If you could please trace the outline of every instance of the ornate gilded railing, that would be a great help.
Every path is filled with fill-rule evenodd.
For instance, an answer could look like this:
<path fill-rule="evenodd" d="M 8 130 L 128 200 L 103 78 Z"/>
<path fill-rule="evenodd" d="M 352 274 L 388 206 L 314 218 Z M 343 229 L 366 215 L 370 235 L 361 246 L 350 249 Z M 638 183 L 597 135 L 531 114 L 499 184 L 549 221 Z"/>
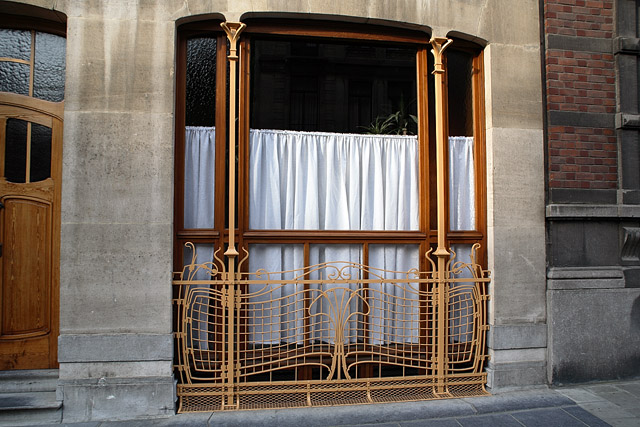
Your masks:
<path fill-rule="evenodd" d="M 176 333 L 179 412 L 312 406 L 433 399 L 485 394 L 486 375 L 483 371 L 487 323 L 488 275 L 475 260 L 476 244 L 469 263 L 457 262 L 453 253 L 440 280 L 435 272 L 436 264 L 427 256 L 433 268 L 431 272 L 412 271 L 400 272 L 377 269 L 350 262 L 325 263 L 290 271 L 276 272 L 262 271 L 229 273 L 217 253 L 214 261 L 198 264 L 194 247 L 189 243 L 194 259 L 175 277 L 177 328 Z"/>

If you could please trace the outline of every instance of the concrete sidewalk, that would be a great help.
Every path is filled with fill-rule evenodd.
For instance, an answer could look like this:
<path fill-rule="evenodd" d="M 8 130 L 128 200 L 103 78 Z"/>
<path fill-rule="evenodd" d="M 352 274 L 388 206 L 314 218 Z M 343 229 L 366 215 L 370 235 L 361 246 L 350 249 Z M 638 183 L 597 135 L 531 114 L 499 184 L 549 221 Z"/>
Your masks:
<path fill-rule="evenodd" d="M 368 405 L 315 408 L 182 414 L 163 419 L 122 421 L 114 422 L 94 422 L 64 425 L 84 427 L 187 426 L 276 426 L 280 427 L 355 426 L 407 427 L 423 426 L 446 427 L 488 426 L 492 427 L 509 426 L 545 427 L 562 426 L 640 426 L 640 379 L 632 381 L 621 381 L 552 388 L 543 387 L 513 390 L 500 390 L 487 397 Z"/>

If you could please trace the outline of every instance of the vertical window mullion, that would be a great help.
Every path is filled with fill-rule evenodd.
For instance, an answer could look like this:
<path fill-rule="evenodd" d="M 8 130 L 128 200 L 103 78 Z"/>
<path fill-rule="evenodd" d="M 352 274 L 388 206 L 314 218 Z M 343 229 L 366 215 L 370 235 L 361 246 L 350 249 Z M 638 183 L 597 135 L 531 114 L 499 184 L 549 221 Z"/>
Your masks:
<path fill-rule="evenodd" d="M 225 216 L 227 211 L 226 182 L 227 169 L 226 164 L 227 155 L 226 150 L 227 121 L 226 117 L 227 103 L 227 38 L 221 33 L 217 38 L 216 81 L 216 111 L 215 115 L 216 135 L 216 161 L 215 184 L 215 228 L 221 235 L 220 246 L 224 240 Z"/>

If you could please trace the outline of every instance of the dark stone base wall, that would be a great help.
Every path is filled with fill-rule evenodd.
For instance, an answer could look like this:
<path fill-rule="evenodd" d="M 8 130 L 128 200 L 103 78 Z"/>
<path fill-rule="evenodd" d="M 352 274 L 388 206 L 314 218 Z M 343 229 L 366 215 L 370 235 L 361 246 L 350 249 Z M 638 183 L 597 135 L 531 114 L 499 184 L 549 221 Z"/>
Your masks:
<path fill-rule="evenodd" d="M 639 206 L 596 204 L 556 204 L 547 206 L 548 228 L 548 260 L 550 266 L 547 273 L 547 310 L 549 321 L 548 343 L 549 359 L 548 377 L 551 383 L 560 384 L 640 376 L 640 243 L 640 210 Z"/>

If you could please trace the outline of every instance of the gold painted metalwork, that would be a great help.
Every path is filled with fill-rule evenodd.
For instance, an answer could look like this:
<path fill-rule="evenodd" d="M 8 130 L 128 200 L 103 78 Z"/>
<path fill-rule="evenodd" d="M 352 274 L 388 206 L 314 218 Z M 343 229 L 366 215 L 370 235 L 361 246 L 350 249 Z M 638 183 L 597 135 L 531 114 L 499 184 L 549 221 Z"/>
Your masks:
<path fill-rule="evenodd" d="M 443 53 L 452 40 L 434 37 L 431 41 L 435 60 L 436 104 L 438 247 L 425 255 L 432 270 L 389 271 L 351 262 L 329 262 L 287 271 L 242 271 L 249 254 L 236 264 L 238 254 L 235 241 L 235 178 L 237 54 L 239 36 L 245 26 L 240 23 L 222 23 L 230 43 L 229 124 L 229 240 L 223 260 L 218 247 L 211 262 L 198 263 L 195 245 L 187 243 L 193 260 L 174 276 L 176 328 L 176 372 L 178 379 L 179 412 L 290 407 L 304 407 L 465 397 L 485 394 L 486 374 L 483 370 L 486 354 L 487 309 L 489 274 L 476 260 L 477 244 L 473 245 L 470 262 L 457 261 L 455 252 L 446 248 L 445 164 L 444 75 Z"/>
<path fill-rule="evenodd" d="M 457 262 L 453 251 L 443 271 L 438 271 L 430 253 L 426 253 L 432 272 L 409 271 L 401 272 L 384 270 L 349 262 L 331 262 L 288 271 L 237 272 L 232 280 L 216 251 L 215 261 L 199 264 L 194 245 L 188 242 L 193 261 L 176 274 L 178 327 L 177 334 L 179 412 L 313 406 L 450 398 L 485 394 L 485 339 L 487 327 L 488 274 L 476 261 L 477 244 L 473 246 L 470 263 Z M 439 337 L 444 328 L 446 340 Z"/>
<path fill-rule="evenodd" d="M 438 280 L 435 297 L 439 307 L 443 307 L 447 299 L 448 290 L 445 280 L 445 264 L 449 253 L 446 248 L 446 215 L 447 211 L 445 203 L 445 183 L 445 154 L 447 147 L 447 142 L 445 134 L 445 121 L 444 76 L 446 72 L 442 56 L 446 48 L 451 44 L 452 40 L 445 38 L 434 37 L 430 41 L 434 58 L 435 94 L 436 150 L 436 171 L 437 205 L 438 245 L 434 254 L 437 258 L 436 276 Z M 447 355 L 443 345 L 436 345 L 438 350 L 434 356 L 437 369 L 441 373 L 447 371 Z M 438 331 L 435 340 L 447 342 L 447 313 L 443 312 L 438 322 Z M 439 392 L 444 391 L 439 388 Z"/>
<path fill-rule="evenodd" d="M 235 209 L 237 197 L 235 185 L 236 173 L 236 148 L 237 144 L 236 121 L 237 117 L 236 102 L 237 74 L 237 64 L 240 58 L 237 54 L 239 37 L 246 26 L 244 23 L 224 22 L 220 24 L 225 32 L 229 41 L 230 49 L 228 57 L 229 65 L 229 125 L 228 130 L 229 134 L 228 173 L 228 192 L 230 200 L 228 204 L 229 238 L 228 247 L 224 254 L 228 260 L 229 271 L 225 278 L 230 284 L 236 278 L 236 258 L 239 254 L 235 244 Z M 227 391 L 224 405 L 234 407 L 234 396 L 233 389 L 235 381 L 233 369 L 228 369 L 226 373 Z M 234 330 L 235 326 L 234 310 L 230 310 L 226 318 L 227 322 L 226 327 L 230 330 Z M 227 298 L 233 301 L 235 297 L 236 287 L 230 286 L 227 290 Z M 235 367 L 234 352 L 228 352 L 227 366 Z M 234 347 L 233 333 L 230 337 L 229 347 Z"/>

